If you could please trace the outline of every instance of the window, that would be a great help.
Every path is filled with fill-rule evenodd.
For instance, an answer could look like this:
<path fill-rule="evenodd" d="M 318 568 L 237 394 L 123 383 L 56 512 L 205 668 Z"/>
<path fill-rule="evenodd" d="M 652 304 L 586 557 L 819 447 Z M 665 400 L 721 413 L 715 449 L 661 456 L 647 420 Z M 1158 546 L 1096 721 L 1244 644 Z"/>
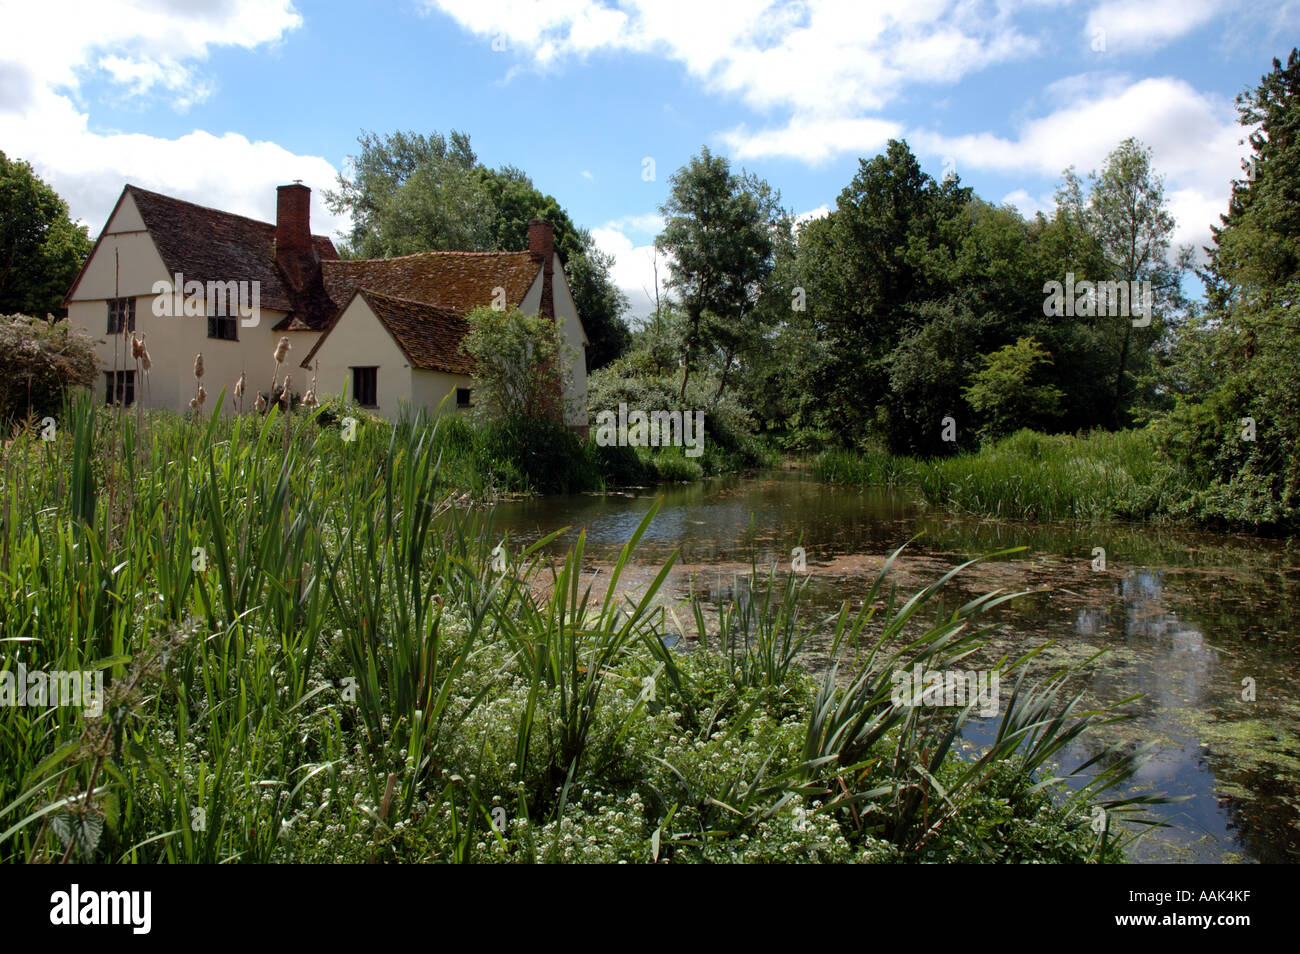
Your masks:
<path fill-rule="evenodd" d="M 458 407 L 465 408 L 471 407 L 471 389 L 458 387 L 456 390 L 456 402 Z"/>
<path fill-rule="evenodd" d="M 107 333 L 111 335 L 123 333 L 124 323 L 127 331 L 135 332 L 135 310 L 136 303 L 134 298 L 120 298 L 107 301 L 108 310 Z"/>
<path fill-rule="evenodd" d="M 377 406 L 377 367 L 353 367 L 353 397 L 361 406 L 372 407 Z"/>
<path fill-rule="evenodd" d="M 134 403 L 135 378 L 135 372 L 131 370 L 105 371 L 106 397 L 106 404 L 118 404 L 130 405 Z"/>
<path fill-rule="evenodd" d="M 208 337 L 212 339 L 238 341 L 237 320 L 237 315 L 216 315 L 216 301 L 210 300 L 207 305 L 207 311 Z"/>

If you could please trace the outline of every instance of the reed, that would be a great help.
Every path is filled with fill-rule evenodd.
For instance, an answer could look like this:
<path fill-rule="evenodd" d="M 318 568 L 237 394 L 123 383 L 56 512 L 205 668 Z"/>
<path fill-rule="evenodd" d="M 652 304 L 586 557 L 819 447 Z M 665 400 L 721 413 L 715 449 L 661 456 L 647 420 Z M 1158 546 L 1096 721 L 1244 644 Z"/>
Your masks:
<path fill-rule="evenodd" d="M 1107 763 L 1075 793 L 1049 773 L 1053 756 L 1107 713 L 1079 713 L 1057 680 L 1018 689 L 990 753 L 967 753 L 957 745 L 966 713 L 906 710 L 882 696 L 883 665 L 959 660 L 1008 594 L 991 594 L 940 620 L 927 620 L 944 579 L 899 605 L 825 621 L 803 619 L 801 585 L 756 570 L 720 610 L 721 637 L 692 653 L 668 646 L 681 633 L 663 595 L 672 559 L 629 590 L 622 586 L 655 512 L 649 512 L 611 568 L 590 569 L 583 536 L 559 562 L 546 555 L 554 536 L 522 548 L 494 532 L 490 509 L 465 505 L 485 487 L 473 470 L 474 434 L 454 418 L 408 417 L 393 425 L 364 418 L 347 441 L 331 404 L 305 412 L 223 417 L 221 394 L 206 415 L 120 414 L 78 398 L 67 405 L 53 443 L 27 427 L 4 447 L 0 477 L 0 671 L 103 673 L 102 714 L 80 706 L 0 706 L 0 857 L 7 861 L 158 862 L 660 860 L 880 860 L 964 857 L 962 845 L 980 843 L 982 857 L 1114 861 L 1121 849 L 1088 827 L 1090 807 L 1140 807 L 1103 799 L 1132 763 Z M 823 625 L 833 632 L 839 677 L 813 680 L 799 661 L 806 636 Z M 987 831 L 991 812 L 1008 831 L 1049 832 L 1007 841 L 1008 849 Z M 126 507 L 104 505 L 112 485 Z M 903 649 L 864 652 L 902 639 Z"/>

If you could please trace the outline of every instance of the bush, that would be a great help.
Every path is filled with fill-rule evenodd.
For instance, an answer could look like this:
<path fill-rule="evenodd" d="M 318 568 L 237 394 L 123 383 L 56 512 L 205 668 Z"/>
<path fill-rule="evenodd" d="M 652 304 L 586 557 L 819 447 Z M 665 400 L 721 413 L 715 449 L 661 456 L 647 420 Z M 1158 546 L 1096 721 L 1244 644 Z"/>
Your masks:
<path fill-rule="evenodd" d="M 93 386 L 98 372 L 98 363 L 90 336 L 64 322 L 17 315 L 0 317 L 0 421 L 9 422 L 29 416 L 41 417 L 58 413 L 68 388 Z"/>
<path fill-rule="evenodd" d="M 572 493 L 593 489 L 600 484 L 599 473 L 588 456 L 580 438 L 565 426 L 548 418 L 517 415 L 483 424 L 476 435 L 475 460 L 480 471 L 497 475 L 506 486 L 543 493 Z"/>

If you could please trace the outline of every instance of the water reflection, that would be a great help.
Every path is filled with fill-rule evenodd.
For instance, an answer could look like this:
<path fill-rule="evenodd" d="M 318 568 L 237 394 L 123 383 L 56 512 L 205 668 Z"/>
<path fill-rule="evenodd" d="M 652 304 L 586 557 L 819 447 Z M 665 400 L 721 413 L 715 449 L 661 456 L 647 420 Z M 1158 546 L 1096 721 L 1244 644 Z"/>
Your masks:
<path fill-rule="evenodd" d="M 1295 554 L 1277 543 L 1244 537 L 1142 528 L 1019 525 L 927 511 L 902 494 L 825 486 L 788 473 L 749 480 L 716 480 L 651 492 L 545 498 L 508 503 L 495 510 L 494 526 L 525 543 L 566 525 L 574 528 L 551 545 L 561 554 L 585 528 L 591 568 L 613 560 L 658 496 L 664 501 L 626 576 L 631 590 L 643 585 L 668 555 L 679 550 L 681 566 L 667 588 L 676 597 L 702 592 L 710 602 L 731 597 L 735 576 L 751 564 L 788 569 L 793 546 L 807 548 L 810 612 L 831 615 L 843 600 L 859 600 L 887 554 L 922 531 L 895 574 L 902 589 L 924 585 L 966 558 L 1021 545 L 1028 550 L 985 567 L 958 583 L 940 605 L 948 609 L 994 586 L 1031 591 L 1001 614 L 1007 628 L 992 648 L 998 653 L 1058 640 L 1043 660 L 1075 663 L 1106 647 L 1108 654 L 1090 667 L 1083 686 L 1089 701 L 1112 703 L 1141 693 L 1126 709 L 1135 718 L 1096 735 L 1091 744 L 1154 742 L 1156 753 L 1131 782 L 1133 791 L 1158 790 L 1187 800 L 1150 809 L 1171 826 L 1151 833 L 1136 850 L 1136 860 L 1222 861 L 1239 858 L 1271 862 L 1300 860 L 1300 757 L 1295 730 L 1300 719 L 1300 643 L 1296 615 L 1300 600 L 1300 567 Z M 1098 545 L 1107 549 L 1108 571 L 1092 572 L 1092 551 Z M 1067 766 L 1093 757 L 1083 742 L 1064 754 Z M 977 741 L 992 728 L 976 723 L 969 734 Z M 1246 681 L 1259 689 L 1250 699 Z"/>

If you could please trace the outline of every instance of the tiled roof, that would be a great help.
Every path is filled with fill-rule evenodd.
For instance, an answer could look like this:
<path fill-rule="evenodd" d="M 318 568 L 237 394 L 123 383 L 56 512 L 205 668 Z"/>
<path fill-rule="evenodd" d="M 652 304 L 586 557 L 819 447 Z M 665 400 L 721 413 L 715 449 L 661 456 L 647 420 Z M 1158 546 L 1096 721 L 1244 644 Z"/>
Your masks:
<path fill-rule="evenodd" d="M 460 344 L 468 329 L 468 325 L 460 310 L 385 295 L 368 288 L 359 289 L 359 293 L 389 332 L 413 366 L 419 369 L 469 375 L 474 371 L 474 362 L 460 351 Z M 312 355 L 303 364 L 308 366 Z"/>
<path fill-rule="evenodd" d="M 341 260 L 328 236 L 311 236 L 322 268 L 301 290 L 292 288 L 276 261 L 275 225 L 205 207 L 127 184 L 123 193 L 131 195 L 169 273 L 182 272 L 187 281 L 259 281 L 261 307 L 287 313 L 274 329 L 324 331 L 302 364 L 306 368 L 354 296 L 361 293 L 416 368 L 470 374 L 473 362 L 458 349 L 467 328 L 463 315 L 478 306 L 491 304 L 502 288 L 507 306 L 519 306 L 543 268 L 545 255 L 533 252 L 428 252 L 387 259 Z"/>
<path fill-rule="evenodd" d="M 529 252 L 428 252 L 387 259 L 325 261 L 322 266 L 326 291 L 341 307 L 356 289 L 364 288 L 397 298 L 429 303 L 466 312 L 478 306 L 492 304 L 496 287 L 504 289 L 507 306 L 519 305 L 538 275 L 542 263 Z"/>
<path fill-rule="evenodd" d="M 276 264 L 275 225 L 201 206 L 127 184 L 125 191 L 131 195 L 169 273 L 182 272 L 187 281 L 259 281 L 260 306 L 277 311 L 294 312 L 310 326 L 323 327 L 333 313 L 320 314 L 320 309 L 332 307 L 320 301 L 298 300 L 292 296 Z M 323 262 L 338 259 L 338 254 L 331 240 L 326 236 L 314 235 L 313 240 L 317 253 Z"/>

